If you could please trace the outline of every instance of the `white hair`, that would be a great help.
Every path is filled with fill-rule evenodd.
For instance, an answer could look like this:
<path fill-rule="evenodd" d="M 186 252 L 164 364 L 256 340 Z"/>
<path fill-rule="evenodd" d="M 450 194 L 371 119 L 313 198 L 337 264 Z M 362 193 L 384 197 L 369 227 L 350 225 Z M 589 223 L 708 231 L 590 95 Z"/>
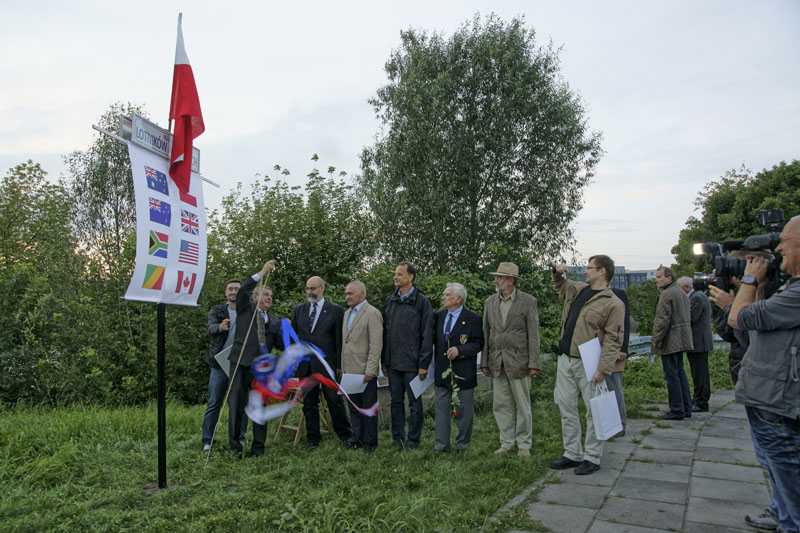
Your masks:
<path fill-rule="evenodd" d="M 450 282 L 446 284 L 446 287 L 452 287 L 455 294 L 461 297 L 461 302 L 463 306 L 466 302 L 467 296 L 467 292 L 465 287 L 461 284 L 456 282 Z"/>
<path fill-rule="evenodd" d="M 693 287 L 693 279 L 689 277 L 682 277 L 677 280 L 677 285 L 684 287 Z"/>
<path fill-rule="evenodd" d="M 351 281 L 348 285 L 352 285 L 358 290 L 363 292 L 366 299 L 367 290 L 365 285 L 362 281 L 358 280 L 353 280 L 355 281 Z"/>

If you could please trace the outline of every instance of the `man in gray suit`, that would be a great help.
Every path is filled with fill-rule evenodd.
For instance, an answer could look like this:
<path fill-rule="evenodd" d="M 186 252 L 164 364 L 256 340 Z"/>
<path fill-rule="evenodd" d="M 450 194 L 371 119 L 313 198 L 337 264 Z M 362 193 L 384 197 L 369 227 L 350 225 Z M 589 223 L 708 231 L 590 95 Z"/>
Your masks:
<path fill-rule="evenodd" d="M 707 412 L 709 408 L 709 402 L 711 391 L 708 361 L 708 354 L 713 348 L 711 321 L 711 307 L 708 297 L 701 291 L 694 290 L 692 278 L 687 277 L 680 277 L 677 282 L 678 286 L 688 295 L 690 303 L 691 326 L 693 343 L 693 350 L 687 352 L 693 384 L 693 412 Z"/>
<path fill-rule="evenodd" d="M 521 280 L 516 263 L 503 262 L 493 274 L 497 293 L 485 300 L 483 321 L 484 343 L 481 360 L 481 369 L 487 377 L 492 377 L 493 397 L 493 412 L 500 432 L 500 446 L 494 454 L 505 454 L 511 451 L 516 441 L 519 457 L 529 457 L 532 440 L 532 419 L 530 394 L 531 378 L 540 372 L 539 355 L 539 328 L 537 298 L 516 288 L 517 281 Z"/>

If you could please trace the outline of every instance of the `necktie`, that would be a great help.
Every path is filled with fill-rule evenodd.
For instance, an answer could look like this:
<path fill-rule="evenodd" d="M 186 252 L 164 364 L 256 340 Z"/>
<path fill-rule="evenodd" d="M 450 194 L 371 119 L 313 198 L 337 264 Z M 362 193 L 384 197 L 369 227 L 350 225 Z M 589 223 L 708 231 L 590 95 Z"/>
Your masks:
<path fill-rule="evenodd" d="M 310 323 L 310 328 L 313 332 L 314 322 L 316 317 L 317 311 L 317 304 L 315 303 L 312 305 L 312 309 L 309 317 Z"/>
<path fill-rule="evenodd" d="M 445 339 L 448 339 L 450 335 L 453 315 L 450 313 L 448 313 L 448 317 L 446 323 L 444 333 Z"/>

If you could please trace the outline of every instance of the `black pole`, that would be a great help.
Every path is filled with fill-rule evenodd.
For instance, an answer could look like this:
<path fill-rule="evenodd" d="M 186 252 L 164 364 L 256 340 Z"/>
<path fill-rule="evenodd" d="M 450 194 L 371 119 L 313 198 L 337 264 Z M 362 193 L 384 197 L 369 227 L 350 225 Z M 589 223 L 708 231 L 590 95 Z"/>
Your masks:
<path fill-rule="evenodd" d="M 165 381 L 165 304 L 159 303 L 157 307 L 157 388 L 158 404 L 157 413 L 158 435 L 158 484 L 159 488 L 163 489 L 167 487 L 166 471 L 166 430 L 165 397 L 166 386 Z"/>

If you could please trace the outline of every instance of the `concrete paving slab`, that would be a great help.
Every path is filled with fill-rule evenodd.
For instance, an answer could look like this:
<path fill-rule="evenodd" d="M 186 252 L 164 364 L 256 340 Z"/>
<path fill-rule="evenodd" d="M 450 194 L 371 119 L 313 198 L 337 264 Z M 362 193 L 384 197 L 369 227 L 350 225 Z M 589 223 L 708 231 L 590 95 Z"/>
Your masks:
<path fill-rule="evenodd" d="M 586 530 L 594 518 L 595 512 L 593 509 L 543 503 L 533 503 L 528 508 L 527 513 L 530 518 L 540 523 L 554 532 L 561 533 L 572 533 Z"/>
<path fill-rule="evenodd" d="M 603 457 L 601 459 L 601 468 L 613 469 L 619 471 L 621 471 L 631 454 L 623 455 L 625 454 L 607 453 L 604 451 Z"/>
<path fill-rule="evenodd" d="M 707 425 L 703 428 L 702 435 L 716 437 L 745 439 L 749 437 L 750 433 L 747 424 L 742 424 L 741 421 L 733 419 L 721 419 L 724 420 L 729 420 L 737 422 L 734 424 Z"/>
<path fill-rule="evenodd" d="M 746 503 L 754 503 L 764 501 L 770 501 L 770 496 L 766 486 L 763 484 L 698 477 L 693 476 L 691 480 L 690 496 L 703 498 L 725 500 Z"/>
<path fill-rule="evenodd" d="M 589 530 L 589 533 L 649 533 L 655 531 L 668 531 L 666 530 L 657 529 L 650 527 L 641 527 L 633 525 L 617 523 L 595 520 L 592 526 Z"/>
<path fill-rule="evenodd" d="M 639 448 L 648 447 L 661 450 L 690 451 L 694 450 L 697 441 L 693 439 L 680 439 L 659 437 L 648 435 L 642 439 Z"/>
<path fill-rule="evenodd" d="M 690 467 L 681 465 L 649 463 L 630 461 L 627 464 L 620 477 L 631 478 L 629 477 L 644 479 L 688 483 L 690 475 Z"/>
<path fill-rule="evenodd" d="M 684 512 L 684 505 L 653 501 L 636 500 L 624 498 L 610 498 L 597 514 L 597 518 L 602 520 L 634 525 L 642 527 L 681 530 Z"/>
<path fill-rule="evenodd" d="M 591 485 L 599 487 L 611 487 L 620 475 L 620 469 L 617 469 L 604 466 L 601 464 L 600 470 L 590 475 L 578 475 L 574 474 L 574 469 L 561 470 L 554 473 L 552 476 L 560 478 L 562 483 L 569 484 Z"/>
<path fill-rule="evenodd" d="M 650 449 L 639 447 L 630 458 L 630 460 L 637 461 L 651 461 L 656 463 L 686 465 L 691 465 L 693 458 L 693 453 L 690 451 L 682 451 L 655 449 Z"/>
<path fill-rule="evenodd" d="M 737 529 L 726 527 L 710 525 L 711 524 L 702 524 L 694 522 L 687 522 L 685 531 L 693 533 L 754 533 L 758 530 L 750 529 Z"/>
<path fill-rule="evenodd" d="M 624 498 L 666 502 L 667 503 L 685 504 L 687 500 L 688 483 L 684 483 L 665 481 L 660 481 L 656 483 L 650 479 L 645 479 L 629 477 L 621 477 L 611 490 L 610 494 L 612 498 L 620 496 Z"/>
<path fill-rule="evenodd" d="M 767 502 L 760 502 L 756 504 L 749 504 L 738 502 L 730 502 L 722 500 L 700 498 L 690 496 L 687 514 L 687 521 L 726 527 L 747 529 L 743 519 L 746 514 L 761 514 Z"/>
<path fill-rule="evenodd" d="M 620 455 L 626 457 L 631 454 L 638 445 L 635 443 L 614 439 L 616 440 L 606 442 L 603 447 L 603 455 L 614 454 Z"/>
<path fill-rule="evenodd" d="M 697 445 L 707 447 L 738 450 L 746 450 L 753 451 L 752 439 L 747 438 L 713 437 L 714 436 L 701 435 Z"/>
<path fill-rule="evenodd" d="M 728 406 L 713 413 L 714 417 L 733 418 L 737 419 L 746 420 L 747 416 L 743 408 L 739 409 Z"/>
<path fill-rule="evenodd" d="M 692 472 L 692 477 L 701 477 L 732 481 L 750 482 L 751 483 L 762 484 L 766 483 L 764 471 L 761 467 L 745 466 L 723 463 L 718 463 L 695 460 Z"/>
<path fill-rule="evenodd" d="M 585 508 L 598 509 L 602 506 L 606 499 L 608 492 L 607 488 L 594 486 L 562 483 L 548 484 L 538 495 L 537 501 L 550 504 L 572 506 Z"/>
<path fill-rule="evenodd" d="M 760 466 L 755 456 L 754 452 L 749 451 L 731 450 L 727 450 L 718 448 L 698 447 L 695 451 L 695 460 L 700 461 L 726 463 L 747 466 Z"/>
<path fill-rule="evenodd" d="M 626 433 L 633 432 L 633 433 L 640 432 L 645 429 L 652 425 L 653 421 L 648 419 L 631 419 L 627 421 L 626 428 Z"/>
<path fill-rule="evenodd" d="M 677 426 L 670 424 L 673 427 L 661 427 L 653 426 L 647 436 L 683 440 L 697 440 L 701 433 L 701 429 L 697 429 L 681 426 Z"/>

